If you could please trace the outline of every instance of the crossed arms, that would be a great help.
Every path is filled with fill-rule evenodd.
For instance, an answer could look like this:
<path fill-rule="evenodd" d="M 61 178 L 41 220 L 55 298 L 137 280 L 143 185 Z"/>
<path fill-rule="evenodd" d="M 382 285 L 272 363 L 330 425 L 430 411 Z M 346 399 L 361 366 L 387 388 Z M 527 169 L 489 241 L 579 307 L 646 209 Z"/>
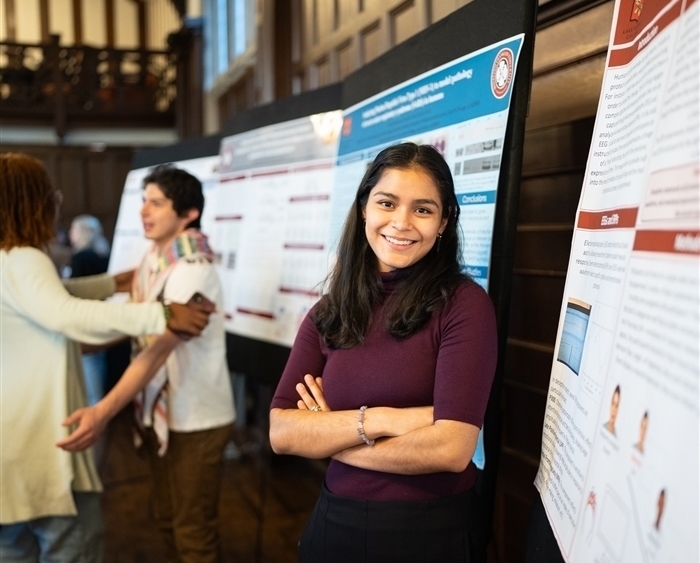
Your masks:
<path fill-rule="evenodd" d="M 295 409 L 273 408 L 270 413 L 270 438 L 272 449 L 277 453 L 313 458 L 329 457 L 355 467 L 398 474 L 415 475 L 447 471 L 460 473 L 465 470 L 475 450 L 479 428 L 467 423 L 451 420 L 433 420 L 433 406 L 403 408 L 375 407 L 365 410 L 364 428 L 367 438 L 376 440 L 374 446 L 368 447 L 362 440 L 357 431 L 358 410 L 330 411 L 323 394 L 322 379 L 306 374 L 304 384 L 295 386 L 300 398 Z M 320 412 L 308 410 L 315 405 L 322 407 Z"/>

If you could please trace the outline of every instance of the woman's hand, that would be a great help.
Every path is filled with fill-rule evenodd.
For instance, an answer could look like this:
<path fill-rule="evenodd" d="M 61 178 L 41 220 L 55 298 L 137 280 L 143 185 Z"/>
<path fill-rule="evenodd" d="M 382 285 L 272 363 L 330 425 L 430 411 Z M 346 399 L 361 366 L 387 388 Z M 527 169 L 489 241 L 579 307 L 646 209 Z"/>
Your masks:
<path fill-rule="evenodd" d="M 322 411 L 328 411 L 332 410 L 328 406 L 323 391 L 322 377 L 315 377 L 310 374 L 306 374 L 304 378 L 305 385 L 301 383 L 296 385 L 296 389 L 301 398 L 297 402 L 297 406 L 299 410 Z"/>
<path fill-rule="evenodd" d="M 56 446 L 68 451 L 73 452 L 81 451 L 92 445 L 98 438 L 105 428 L 109 418 L 101 415 L 96 406 L 81 408 L 76 410 L 65 419 L 62 424 L 65 428 L 78 423 L 77 427 L 70 435 L 56 443 Z"/>
<path fill-rule="evenodd" d="M 170 330 L 179 335 L 184 335 L 185 339 L 189 336 L 199 336 L 207 325 L 209 320 L 209 315 L 215 311 L 215 305 L 210 301 L 206 299 L 200 302 L 191 301 L 186 304 L 170 303 L 168 306 L 171 313 L 167 326 Z"/>
<path fill-rule="evenodd" d="M 115 292 L 130 292 L 132 286 L 132 282 L 135 270 L 128 270 L 130 271 L 121 272 L 113 276 L 115 283 Z"/>

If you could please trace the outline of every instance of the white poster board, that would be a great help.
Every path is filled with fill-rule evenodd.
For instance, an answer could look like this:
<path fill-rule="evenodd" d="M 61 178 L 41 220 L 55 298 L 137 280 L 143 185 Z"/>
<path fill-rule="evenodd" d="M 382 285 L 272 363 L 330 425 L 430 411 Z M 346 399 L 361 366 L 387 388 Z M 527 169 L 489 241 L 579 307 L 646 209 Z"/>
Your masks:
<path fill-rule="evenodd" d="M 322 284 L 327 272 L 329 211 L 336 150 L 341 119 L 339 110 L 272 125 L 224 138 L 221 143 L 220 181 L 212 199 L 212 207 L 216 210 L 213 227 L 210 233 L 212 246 L 220 256 L 218 267 L 224 288 L 226 330 L 239 335 L 291 347 L 301 321 L 320 296 Z"/>
<path fill-rule="evenodd" d="M 617 0 L 605 74 L 574 234 L 555 350 L 543 432 L 542 455 L 536 484 L 564 559 L 568 562 L 687 562 L 700 560 L 698 536 L 700 528 L 700 389 L 700 80 L 700 4 L 695 0 Z"/>

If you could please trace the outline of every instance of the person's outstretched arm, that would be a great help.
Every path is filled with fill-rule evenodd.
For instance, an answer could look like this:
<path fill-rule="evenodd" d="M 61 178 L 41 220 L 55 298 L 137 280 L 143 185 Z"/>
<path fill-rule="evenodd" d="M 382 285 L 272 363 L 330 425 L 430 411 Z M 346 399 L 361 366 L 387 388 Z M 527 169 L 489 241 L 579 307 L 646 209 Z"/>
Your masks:
<path fill-rule="evenodd" d="M 67 451 L 80 451 L 92 445 L 97 439 L 108 423 L 126 404 L 130 402 L 141 389 L 146 386 L 181 340 L 177 335 L 168 330 L 146 348 L 140 352 L 128 367 L 115 386 L 106 396 L 93 406 L 77 409 L 64 420 L 63 425 L 67 427 L 77 424 L 77 428 L 67 437 L 59 441 L 56 445 Z"/>

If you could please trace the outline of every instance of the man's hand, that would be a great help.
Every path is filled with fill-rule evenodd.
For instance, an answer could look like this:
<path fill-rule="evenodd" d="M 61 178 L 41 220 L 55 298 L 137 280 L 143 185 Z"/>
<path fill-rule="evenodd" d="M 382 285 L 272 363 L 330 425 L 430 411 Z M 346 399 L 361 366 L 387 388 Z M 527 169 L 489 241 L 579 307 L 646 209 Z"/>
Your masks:
<path fill-rule="evenodd" d="M 67 451 L 75 452 L 83 450 L 92 445 L 97 439 L 106 426 L 109 419 L 102 414 L 95 406 L 77 409 L 63 421 L 62 425 L 66 427 L 78 424 L 77 428 L 69 435 L 56 443 L 57 446 Z"/>
<path fill-rule="evenodd" d="M 200 296 L 199 300 L 191 300 L 186 304 L 171 303 L 168 305 L 171 312 L 171 316 L 168 323 L 168 328 L 180 336 L 188 337 L 191 336 L 198 336 L 207 325 L 209 320 L 209 315 L 216 310 L 215 304 L 204 297 Z"/>

